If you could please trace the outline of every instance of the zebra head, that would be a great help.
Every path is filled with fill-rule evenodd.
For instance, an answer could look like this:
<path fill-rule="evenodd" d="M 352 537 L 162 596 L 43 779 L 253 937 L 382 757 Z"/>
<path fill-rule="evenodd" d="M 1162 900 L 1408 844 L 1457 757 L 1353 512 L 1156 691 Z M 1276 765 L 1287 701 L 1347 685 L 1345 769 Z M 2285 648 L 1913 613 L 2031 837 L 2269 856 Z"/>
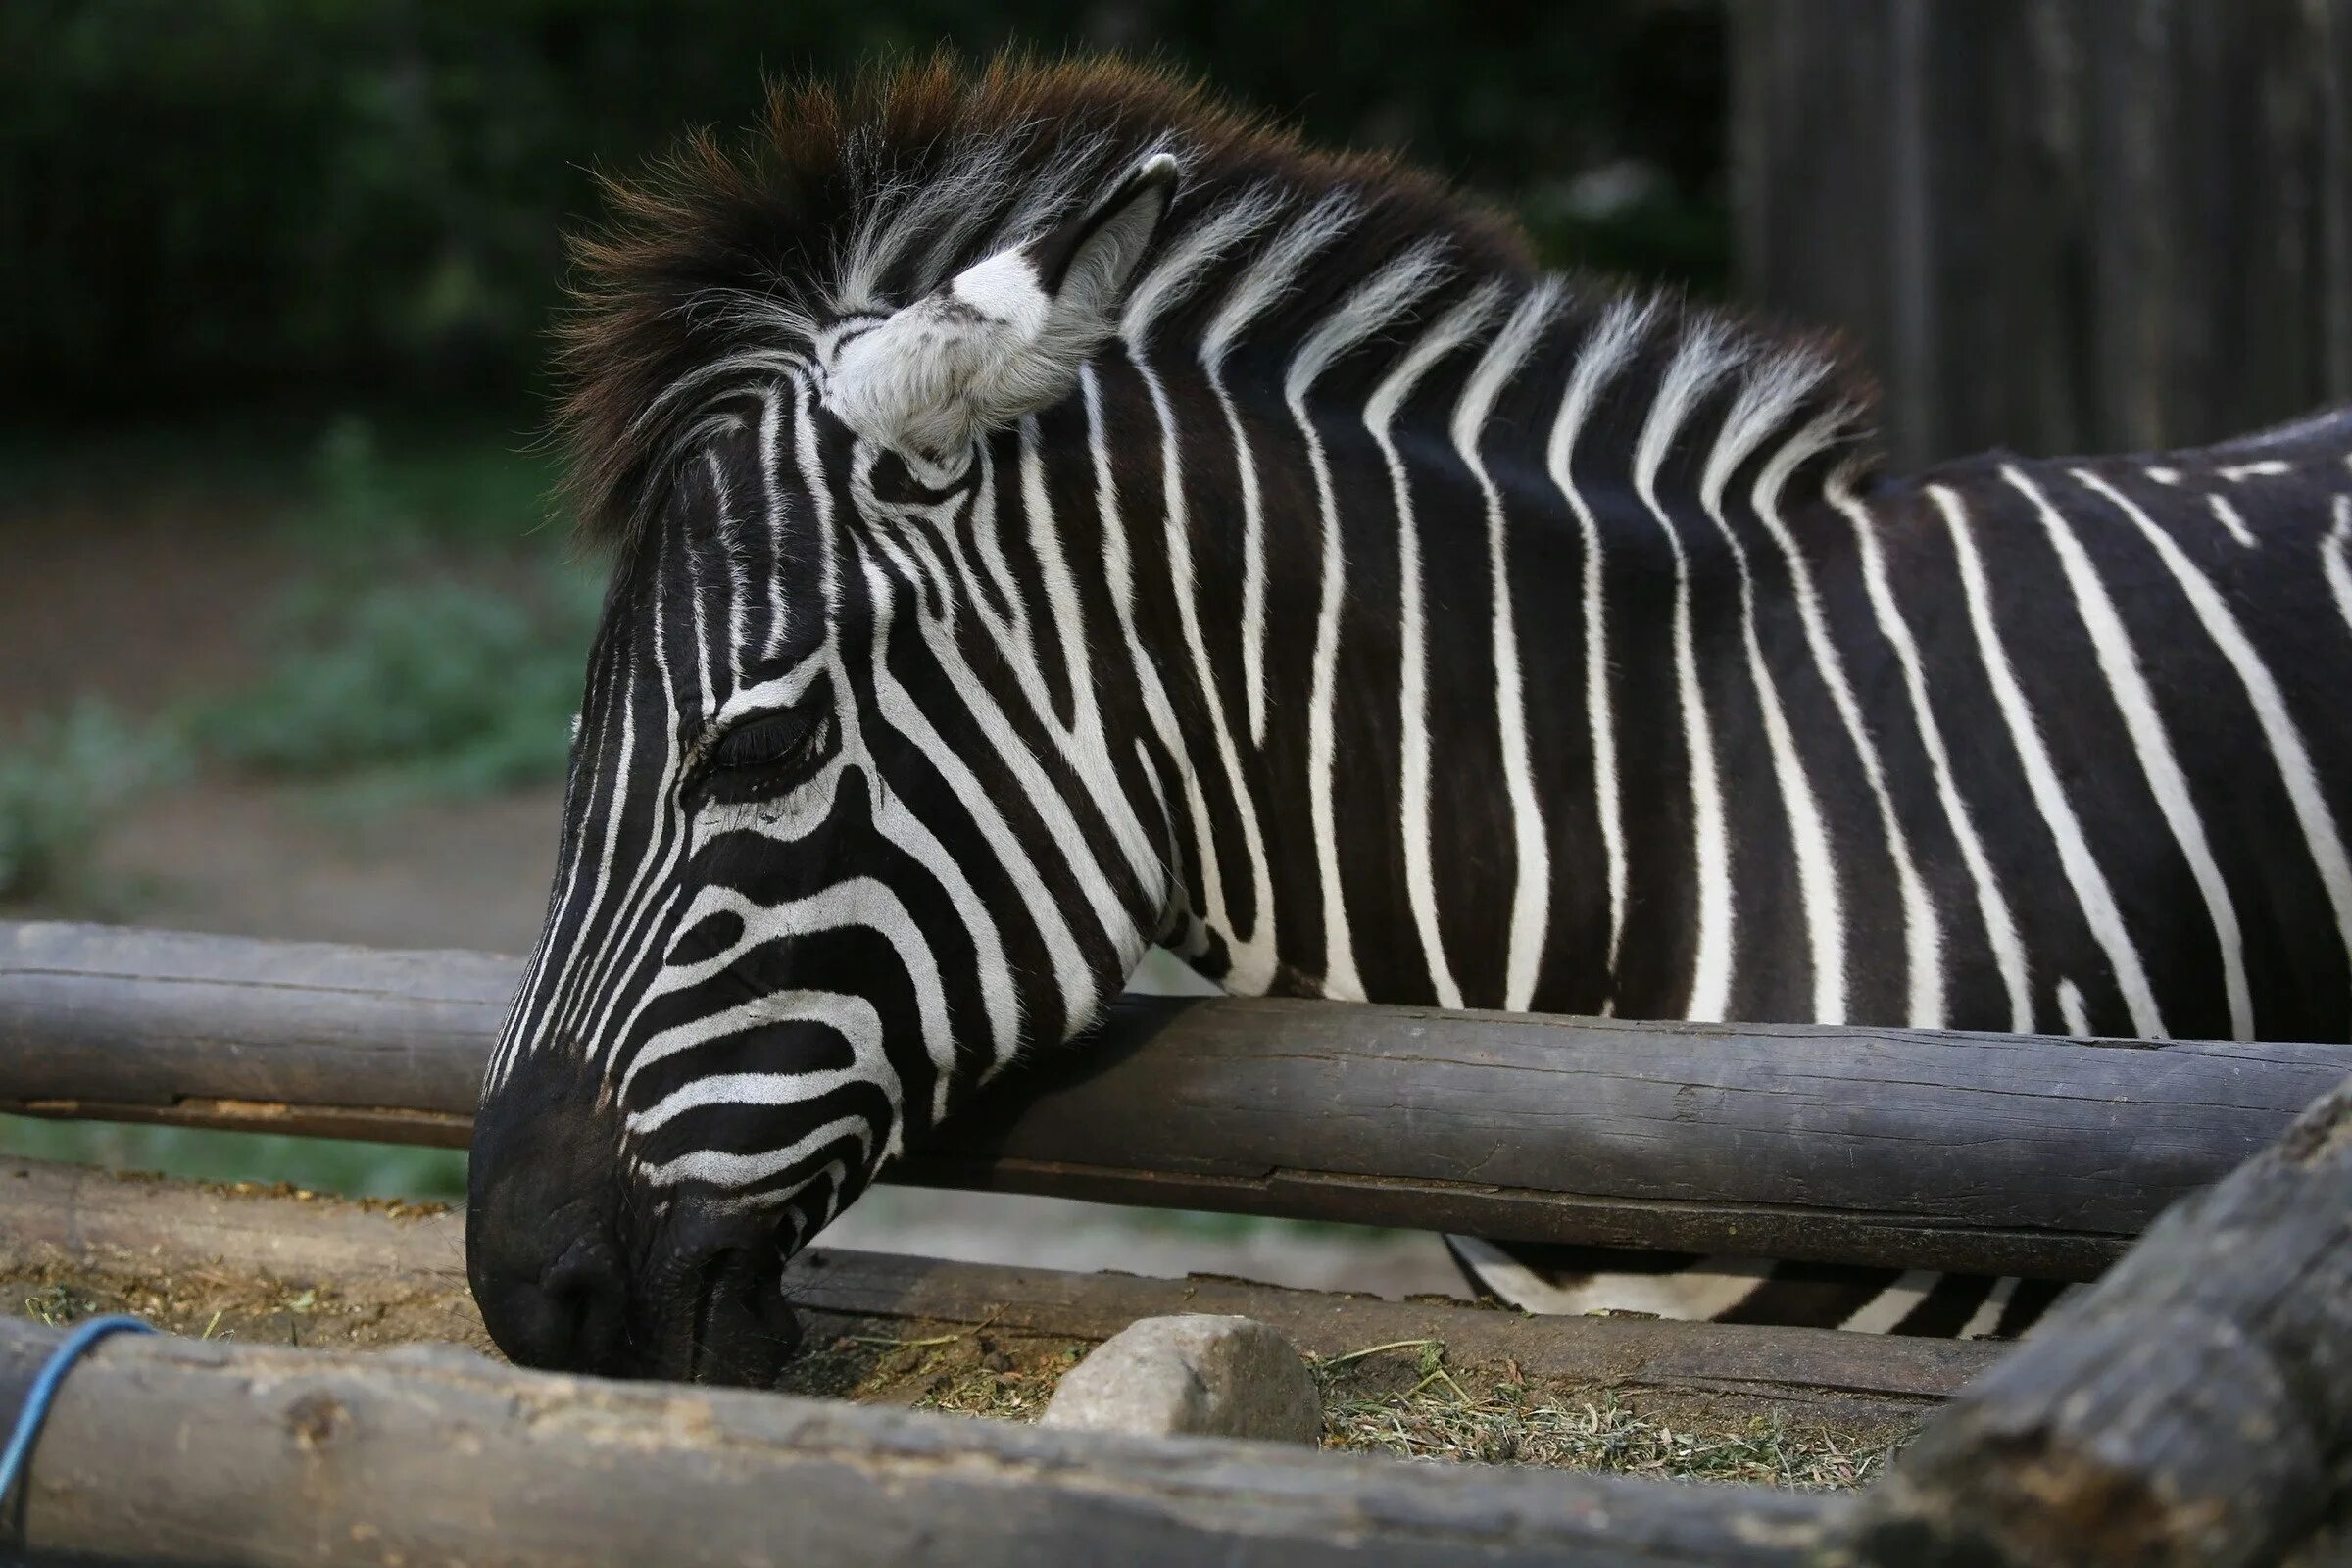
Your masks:
<path fill-rule="evenodd" d="M 643 475 L 591 652 L 546 926 L 495 1054 L 474 1136 L 468 1271 L 492 1337 L 522 1363 L 731 1382 L 768 1381 L 795 1338 L 779 1284 L 785 1261 L 966 1089 L 1031 1047 L 1056 1044 L 1090 1024 L 1170 918 L 1166 810 L 1138 750 L 1139 699 L 1097 678 L 1074 581 L 1102 571 L 1084 528 L 1092 483 L 1047 478 L 1041 415 L 1063 420 L 1174 198 L 1176 160 L 1148 152 L 1114 160 L 1038 234 L 983 255 L 902 308 L 812 314 L 785 349 L 689 370 L 645 400 L 641 420 L 691 401 L 694 415 Z"/>

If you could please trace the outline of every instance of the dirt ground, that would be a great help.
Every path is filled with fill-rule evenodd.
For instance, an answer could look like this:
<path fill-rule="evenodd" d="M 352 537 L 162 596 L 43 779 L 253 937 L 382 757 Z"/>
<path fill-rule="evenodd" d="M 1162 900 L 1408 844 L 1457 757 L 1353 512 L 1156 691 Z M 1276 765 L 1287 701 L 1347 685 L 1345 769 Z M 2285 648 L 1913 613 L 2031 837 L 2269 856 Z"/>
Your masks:
<path fill-rule="evenodd" d="M 1532 1376 L 1512 1360 L 1488 1365 L 1451 1358 L 1442 1339 L 1411 1339 L 1306 1356 L 1325 1413 L 1321 1446 L 1429 1460 L 1522 1464 L 1813 1489 L 1853 1487 L 1872 1479 L 1910 1429 L 1908 1421 L 1848 1426 L 1811 1417 L 1627 1404 L 1611 1392 L 1558 1377 Z M 62 1327 L 101 1312 L 131 1312 L 172 1333 L 242 1344 L 365 1350 L 436 1343 L 492 1354 L 454 1250 L 445 1269 L 356 1269 L 329 1279 L 195 1261 L 218 1256 L 205 1246 L 64 1248 L 0 1236 L 0 1310 Z M 778 1384 L 783 1392 L 1025 1423 L 1040 1417 L 1062 1377 L 1098 1341 L 981 1323 L 803 1311 L 809 1339 Z M 244 1185 L 174 1190 L 299 1204 L 326 1224 L 356 1210 L 432 1225 L 441 1205 L 346 1202 L 313 1194 Z"/>

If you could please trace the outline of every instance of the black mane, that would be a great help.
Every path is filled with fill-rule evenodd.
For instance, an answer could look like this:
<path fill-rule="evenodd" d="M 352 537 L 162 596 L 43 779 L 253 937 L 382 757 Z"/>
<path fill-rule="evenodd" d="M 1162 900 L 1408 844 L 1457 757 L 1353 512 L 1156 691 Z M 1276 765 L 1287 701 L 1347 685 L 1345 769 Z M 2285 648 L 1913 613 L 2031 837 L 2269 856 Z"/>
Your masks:
<path fill-rule="evenodd" d="M 1188 227 L 1247 192 L 1274 193 L 1288 211 L 1339 197 L 1351 207 L 1346 243 L 1327 247 L 1300 275 L 1283 313 L 1303 320 L 1404 248 L 1436 242 L 1454 272 L 1526 286 L 1538 271 L 1515 220 L 1385 155 L 1324 153 L 1166 71 L 1102 58 L 1047 65 L 1005 56 L 973 73 L 943 55 L 922 64 L 869 72 L 843 89 L 817 83 L 773 89 L 762 125 L 731 144 L 700 131 L 636 179 L 607 179 L 608 224 L 575 240 L 573 307 L 561 330 L 558 433 L 569 456 L 566 490 L 582 540 L 595 549 L 624 544 L 641 524 L 662 466 L 706 411 L 694 393 L 731 367 L 756 368 L 761 356 L 801 349 L 823 320 L 902 306 L 986 253 L 1032 235 L 1153 148 L 1179 154 L 1184 180 L 1159 245 L 1163 255 L 1182 243 Z M 1666 303 L 1666 330 L 1711 320 L 1779 358 L 1797 353 L 1824 365 L 1834 395 L 1860 412 L 1871 395 L 1832 347 Z M 1625 290 L 1605 284 L 1575 292 L 1606 301 Z"/>

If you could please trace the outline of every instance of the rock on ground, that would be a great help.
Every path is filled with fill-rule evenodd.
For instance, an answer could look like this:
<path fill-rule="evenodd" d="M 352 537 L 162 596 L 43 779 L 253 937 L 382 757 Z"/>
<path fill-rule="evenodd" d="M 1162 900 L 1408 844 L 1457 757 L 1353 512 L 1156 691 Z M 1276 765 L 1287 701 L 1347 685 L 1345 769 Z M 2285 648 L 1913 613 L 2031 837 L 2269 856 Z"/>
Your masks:
<path fill-rule="evenodd" d="M 1295 1346 L 1279 1331 L 1246 1317 L 1194 1314 L 1142 1319 L 1108 1339 L 1065 1375 L 1041 1420 L 1046 1426 L 1162 1435 L 1201 1435 L 1316 1444 L 1322 1428 L 1319 1395 Z"/>

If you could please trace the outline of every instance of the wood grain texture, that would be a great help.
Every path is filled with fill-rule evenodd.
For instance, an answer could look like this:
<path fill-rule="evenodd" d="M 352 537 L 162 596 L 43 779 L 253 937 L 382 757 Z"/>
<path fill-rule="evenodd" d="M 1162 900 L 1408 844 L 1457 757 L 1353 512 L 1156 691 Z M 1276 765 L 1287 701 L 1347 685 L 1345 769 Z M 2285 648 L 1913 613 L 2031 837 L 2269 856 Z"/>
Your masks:
<path fill-rule="evenodd" d="M 2093 1042 L 1907 1031 L 1644 1023 L 1238 998 L 1189 1003 L 1128 999 L 1094 1039 L 1008 1074 L 891 1175 L 894 1180 L 1447 1230 L 1504 1239 L 1596 1243 L 2071 1278 L 2093 1277 L 2169 1202 L 2228 1173 L 2352 1067 L 2346 1048 L 2271 1044 Z M 466 1115 L 517 969 L 511 960 L 52 924 L 0 925 L 0 1109 L 453 1140 Z"/>
<path fill-rule="evenodd" d="M 2036 456 L 2199 444 L 2352 397 L 2352 0 L 1739 0 L 1733 7 L 1731 148 L 1741 291 L 1792 318 L 1844 331 L 1887 391 L 1883 420 L 1897 460 L 1912 465 L 2002 444 Z"/>
<path fill-rule="evenodd" d="M 831 1565 L 1219 1564 L 1231 1568 L 1577 1562 L 1594 1568 L 1803 1563 L 1846 1499 L 1502 1469 L 1476 1471 L 1305 1452 L 1283 1446 L 1062 1432 L 753 1393 L 531 1374 L 447 1348 L 364 1355 L 253 1348 L 161 1337 L 110 1340 L 72 1375 L 34 1457 L 11 1544 L 36 1556 L 85 1552 L 154 1563 L 355 1564 L 467 1561 L 509 1564 Z M 0 1320 L 0 1405 L 12 1406 L 63 1331 Z"/>
<path fill-rule="evenodd" d="M 2271 1563 L 2319 1531 L 2300 1560 L 2341 1560 L 2343 1521 L 2352 1507 L 2352 1079 L 2298 1120 L 2273 1149 L 2167 1214 L 2109 1277 L 2047 1321 L 2038 1335 L 1977 1383 L 1931 1426 L 1868 1501 L 1854 1539 L 1863 1555 L 1886 1568 L 2244 1568 Z"/>
<path fill-rule="evenodd" d="M 952 1262 L 815 1247 L 793 1259 L 784 1286 L 812 1345 L 875 1322 L 991 1325 L 1006 1332 L 1100 1342 L 1143 1318 L 1195 1311 L 1247 1316 L 1282 1329 L 1305 1351 L 1339 1357 L 1371 1346 L 1437 1340 L 1454 1367 L 1512 1366 L 1526 1379 L 1571 1383 L 1596 1397 L 1616 1396 L 1660 1412 L 1703 1410 L 1717 1419 L 1774 1414 L 1871 1429 L 1901 1428 L 1993 1363 L 2003 1348 L 1988 1344 L 1758 1327 L 1574 1317 L 1536 1318 L 1428 1298 L 1402 1302 L 1200 1277 L 1179 1280 Z M 487 1346 L 464 1277 L 462 1216 L 125 1176 L 27 1160 L 0 1160 L 0 1275 L 30 1276 L 45 1270 L 140 1278 L 221 1270 L 297 1289 L 321 1287 L 426 1307 L 450 1324 L 436 1336 Z"/>

